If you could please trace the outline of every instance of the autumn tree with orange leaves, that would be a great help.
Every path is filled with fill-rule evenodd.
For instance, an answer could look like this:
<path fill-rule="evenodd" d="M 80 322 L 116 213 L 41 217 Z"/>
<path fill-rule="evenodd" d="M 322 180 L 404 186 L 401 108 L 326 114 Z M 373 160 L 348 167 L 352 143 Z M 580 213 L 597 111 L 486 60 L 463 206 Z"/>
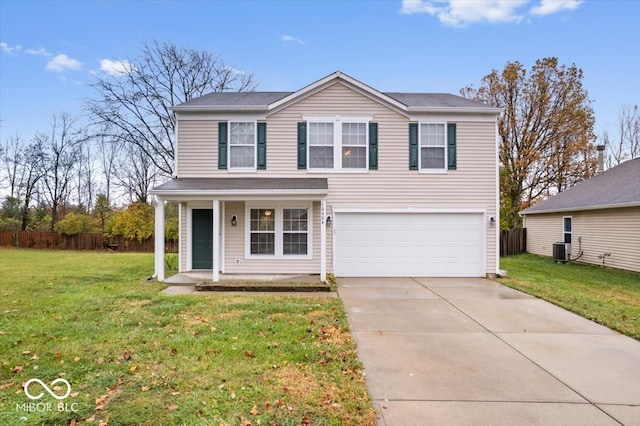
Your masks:
<path fill-rule="evenodd" d="M 597 168 L 597 157 L 594 144 L 594 115 L 588 94 L 582 85 L 583 72 L 574 65 L 569 66 L 559 65 L 555 56 L 537 60 L 529 72 L 520 62 L 508 62 L 502 71 L 494 70 L 483 78 L 479 88 L 468 86 L 460 91 L 463 96 L 504 110 L 498 122 L 498 129 L 501 140 L 499 153 L 500 167 L 501 228 L 516 228 L 521 226 L 521 219 L 518 212 L 540 200 L 564 190 L 593 175 Z"/>

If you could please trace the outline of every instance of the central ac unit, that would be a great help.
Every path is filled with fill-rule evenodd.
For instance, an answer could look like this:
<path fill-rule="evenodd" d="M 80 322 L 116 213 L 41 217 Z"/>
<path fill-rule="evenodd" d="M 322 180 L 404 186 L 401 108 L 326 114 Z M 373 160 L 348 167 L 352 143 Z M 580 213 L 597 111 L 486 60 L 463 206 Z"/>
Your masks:
<path fill-rule="evenodd" d="M 570 244 L 562 242 L 560 243 L 553 243 L 553 256 L 554 262 L 558 262 L 567 263 L 570 259 Z"/>

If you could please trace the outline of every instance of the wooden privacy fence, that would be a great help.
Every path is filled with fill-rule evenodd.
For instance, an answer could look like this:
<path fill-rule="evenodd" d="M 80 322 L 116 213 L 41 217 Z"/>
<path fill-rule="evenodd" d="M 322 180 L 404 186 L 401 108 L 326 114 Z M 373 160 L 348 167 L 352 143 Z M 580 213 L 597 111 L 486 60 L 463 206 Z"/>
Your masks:
<path fill-rule="evenodd" d="M 111 236 L 107 237 L 100 233 L 85 233 L 70 235 L 48 232 L 16 231 L 0 230 L 0 246 L 7 247 L 17 247 L 41 249 L 95 250 L 109 249 L 117 251 L 136 252 L 154 252 L 154 238 L 153 236 L 141 241 L 134 239 L 128 239 L 123 236 Z M 165 252 L 176 253 L 178 250 L 178 240 L 165 240 Z"/>
<path fill-rule="evenodd" d="M 526 252 L 527 231 L 525 227 L 519 229 L 501 230 L 500 235 L 500 255 L 501 257 L 519 254 Z"/>

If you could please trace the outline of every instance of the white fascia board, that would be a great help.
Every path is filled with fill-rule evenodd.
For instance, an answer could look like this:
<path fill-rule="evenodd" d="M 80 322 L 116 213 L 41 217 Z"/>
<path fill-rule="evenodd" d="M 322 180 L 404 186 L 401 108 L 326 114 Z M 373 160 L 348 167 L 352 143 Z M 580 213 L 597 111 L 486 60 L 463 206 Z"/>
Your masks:
<path fill-rule="evenodd" d="M 581 207 L 567 208 L 545 210 L 528 212 L 527 213 L 519 212 L 520 216 L 524 217 L 528 215 L 532 215 L 554 213 L 585 211 L 599 210 L 614 209 L 623 208 L 640 207 L 640 202 L 633 202 L 629 203 L 610 205 L 601 205 Z"/>
<path fill-rule="evenodd" d="M 434 113 L 457 114 L 479 114 L 497 116 L 501 114 L 503 110 L 502 108 L 486 107 L 433 107 L 411 106 L 407 108 L 409 113 Z"/>
<path fill-rule="evenodd" d="M 416 208 L 412 207 L 398 208 L 382 208 L 340 207 L 335 207 L 332 209 L 334 213 L 397 213 L 414 214 L 435 213 L 458 214 L 486 214 L 486 209 L 482 208 Z"/>
<path fill-rule="evenodd" d="M 174 201 L 185 201 L 218 199 L 224 201 L 241 201 L 270 199 L 279 200 L 306 200 L 317 201 L 327 196 L 328 190 L 289 190 L 285 191 L 279 190 L 261 190 L 239 191 L 235 190 L 217 191 L 197 191 L 155 191 L 152 193 L 160 199 Z"/>
<path fill-rule="evenodd" d="M 216 112 L 220 111 L 229 112 L 239 111 L 243 112 L 248 111 L 265 112 L 269 109 L 267 105 L 196 105 L 192 106 L 180 106 L 170 107 L 169 109 L 175 112 Z"/>

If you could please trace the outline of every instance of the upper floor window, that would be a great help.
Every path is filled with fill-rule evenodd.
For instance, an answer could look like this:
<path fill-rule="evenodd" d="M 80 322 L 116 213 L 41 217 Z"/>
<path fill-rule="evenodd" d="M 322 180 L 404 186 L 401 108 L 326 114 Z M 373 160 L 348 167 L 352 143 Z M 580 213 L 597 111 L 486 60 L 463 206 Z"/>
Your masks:
<path fill-rule="evenodd" d="M 447 154 L 446 131 L 446 127 L 445 123 L 421 123 L 419 139 L 420 143 L 420 170 L 447 170 Z"/>
<path fill-rule="evenodd" d="M 229 164 L 231 169 L 255 169 L 256 160 L 256 134 L 254 122 L 231 122 L 229 134 Z"/>
<path fill-rule="evenodd" d="M 332 121 L 310 121 L 308 125 L 308 161 L 309 169 L 330 169 L 367 170 L 369 144 L 368 125 L 367 121 L 345 120 L 336 119 Z"/>
<path fill-rule="evenodd" d="M 362 169 L 366 169 L 367 165 L 367 127 L 366 123 L 342 123 L 342 168 Z"/>
<path fill-rule="evenodd" d="M 325 169 L 334 167 L 334 123 L 309 123 L 309 168 L 321 168 Z"/>

